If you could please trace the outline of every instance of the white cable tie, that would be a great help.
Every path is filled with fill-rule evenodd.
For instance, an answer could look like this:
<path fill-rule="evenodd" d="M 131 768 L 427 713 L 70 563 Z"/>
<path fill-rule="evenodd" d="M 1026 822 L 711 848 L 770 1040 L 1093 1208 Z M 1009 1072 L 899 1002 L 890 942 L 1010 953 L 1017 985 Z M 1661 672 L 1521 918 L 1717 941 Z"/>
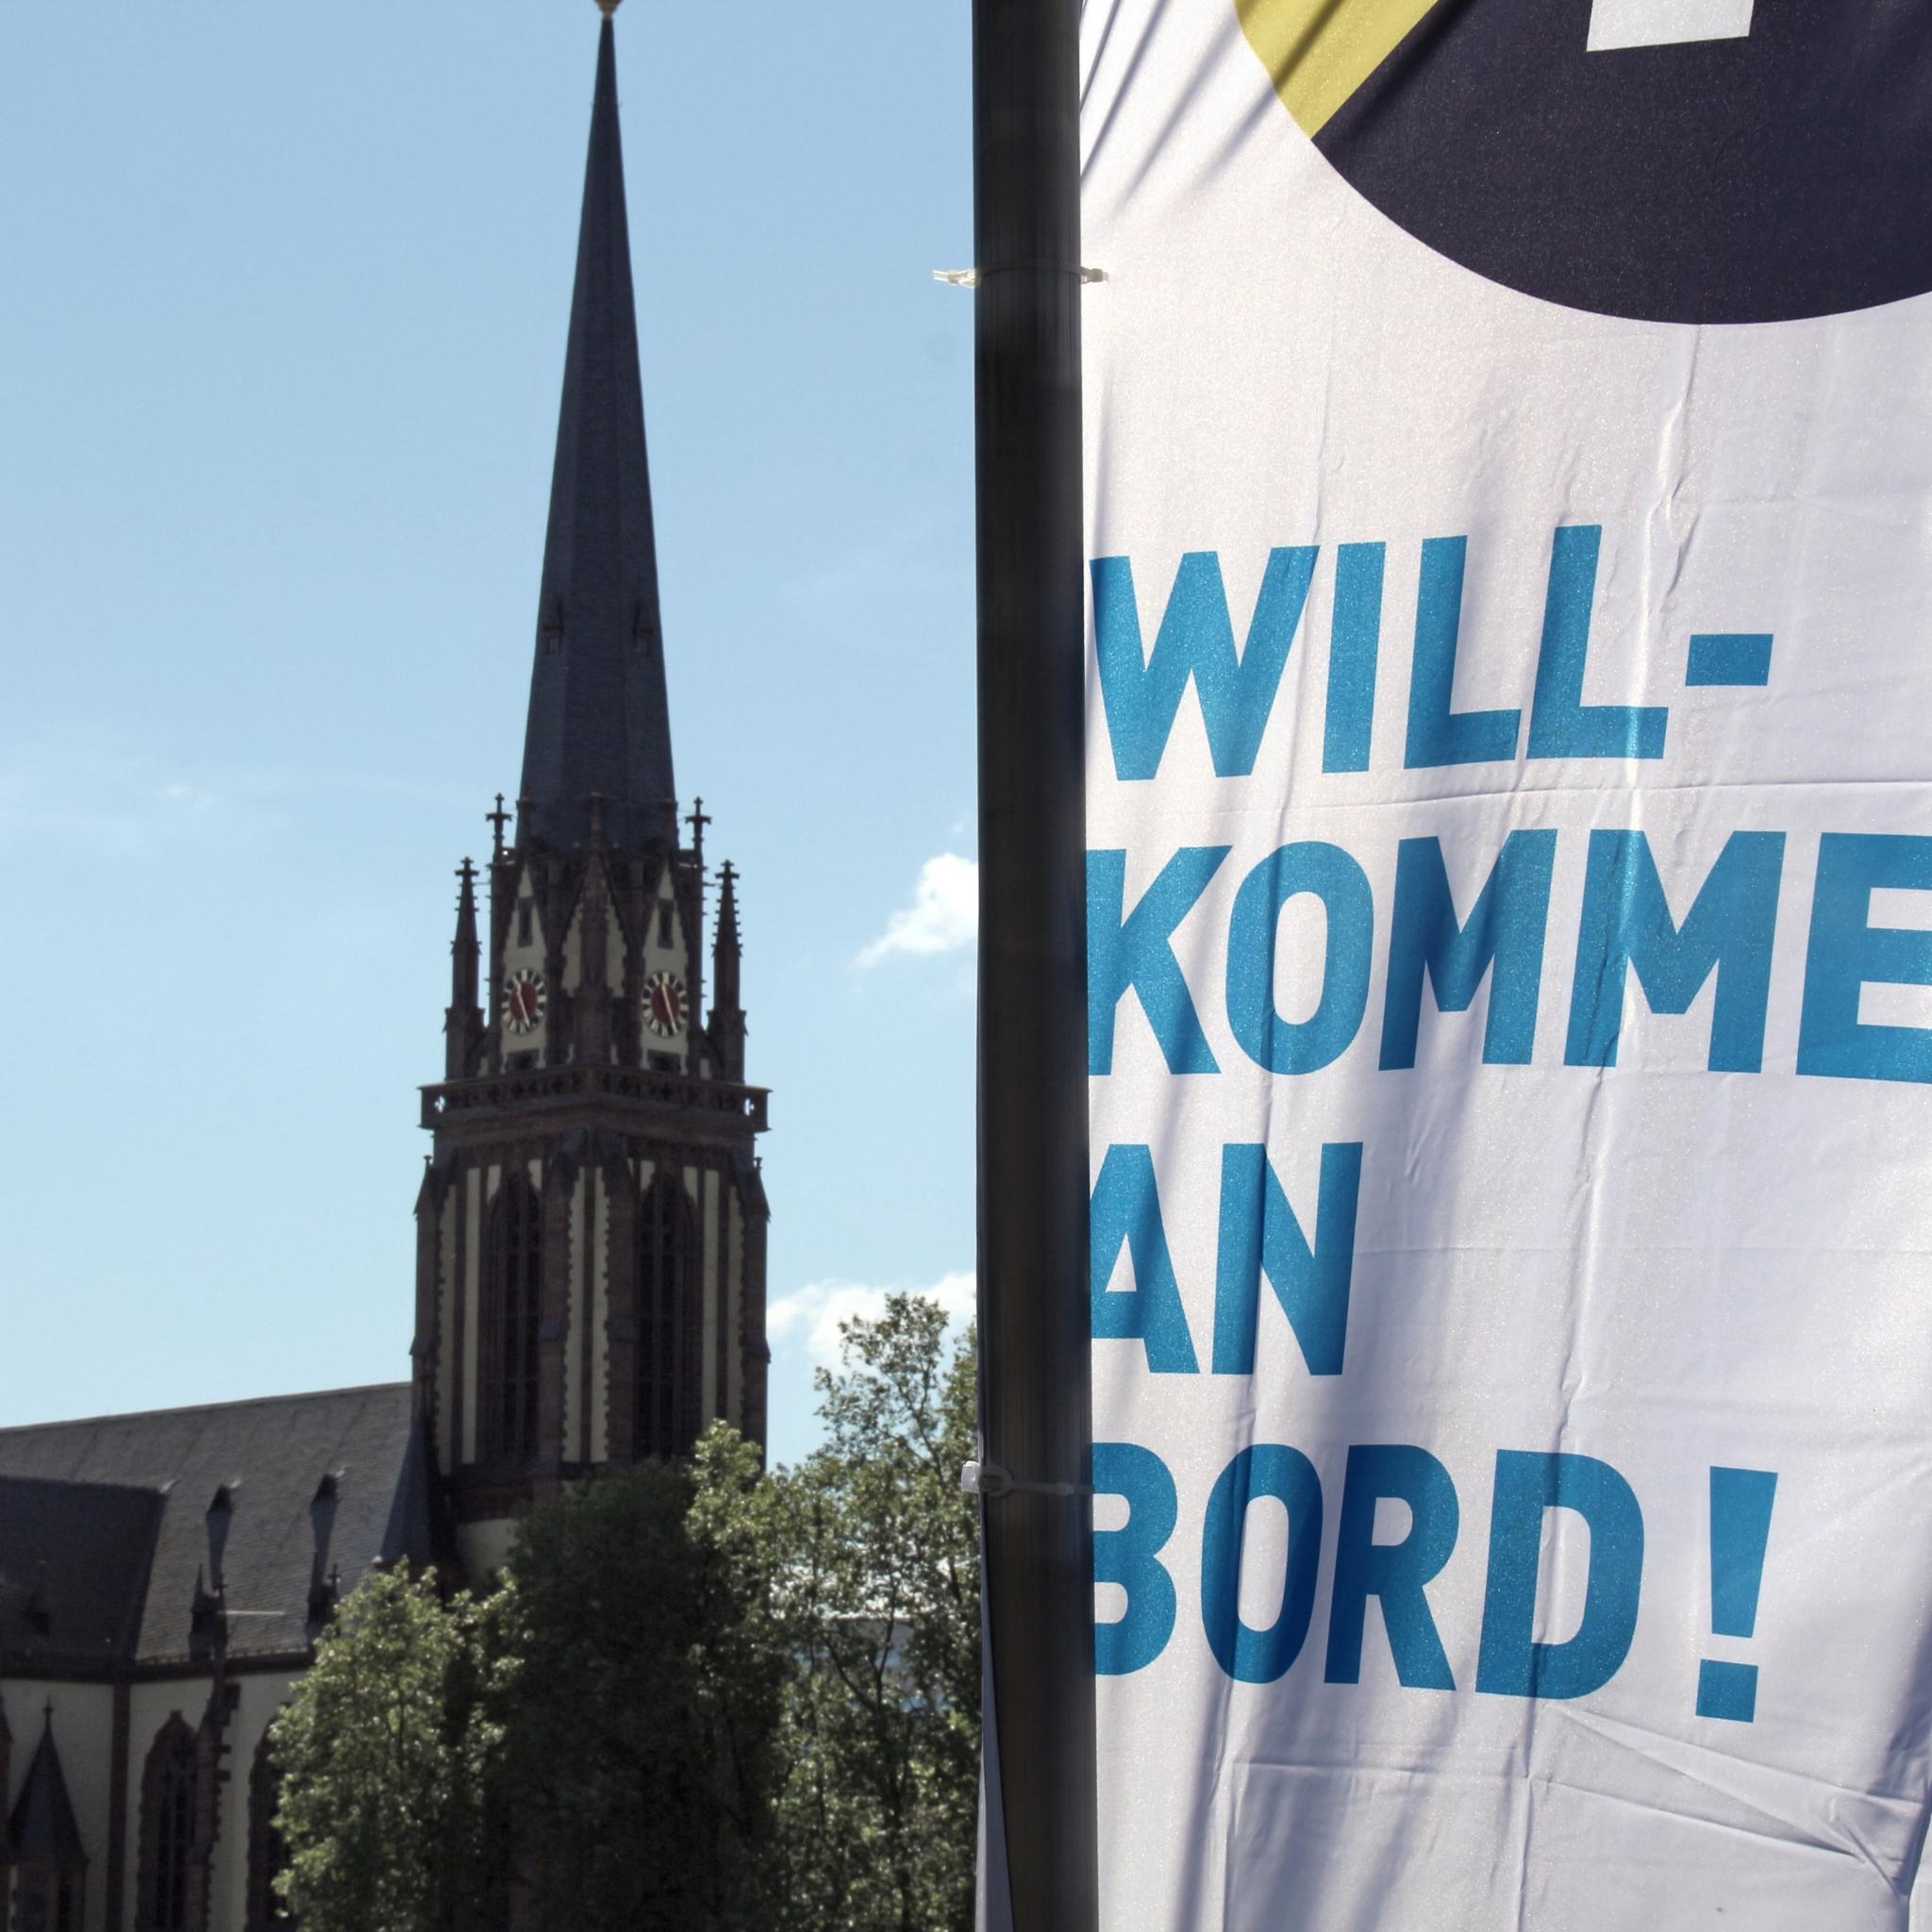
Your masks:
<path fill-rule="evenodd" d="M 978 287 L 982 278 L 981 271 L 976 268 L 954 270 L 936 269 L 931 272 L 935 282 L 971 289 Z M 1076 272 L 1079 282 L 1085 286 L 1107 281 L 1109 277 L 1105 270 L 1082 265 Z"/>
<path fill-rule="evenodd" d="M 969 1460 L 962 1468 L 961 1488 L 964 1492 L 990 1500 L 1013 1491 L 1066 1498 L 1093 1495 L 1096 1491 L 1090 1486 L 1062 1482 L 1042 1482 L 1015 1478 L 999 1464 Z"/>

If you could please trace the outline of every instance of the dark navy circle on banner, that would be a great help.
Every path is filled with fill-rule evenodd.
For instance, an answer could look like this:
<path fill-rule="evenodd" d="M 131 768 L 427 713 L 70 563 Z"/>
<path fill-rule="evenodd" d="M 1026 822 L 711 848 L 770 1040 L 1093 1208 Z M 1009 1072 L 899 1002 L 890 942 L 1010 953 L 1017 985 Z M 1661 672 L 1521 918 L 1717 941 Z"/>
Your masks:
<path fill-rule="evenodd" d="M 1932 290 L 1932 0 L 1353 0 L 1359 11 L 1337 27 L 1338 9 L 1312 0 L 1236 0 L 1249 37 L 1272 69 L 1282 100 L 1340 174 L 1376 208 L 1428 246 L 1497 283 L 1575 308 L 1632 319 L 1696 323 L 1769 322 L 1848 312 Z"/>

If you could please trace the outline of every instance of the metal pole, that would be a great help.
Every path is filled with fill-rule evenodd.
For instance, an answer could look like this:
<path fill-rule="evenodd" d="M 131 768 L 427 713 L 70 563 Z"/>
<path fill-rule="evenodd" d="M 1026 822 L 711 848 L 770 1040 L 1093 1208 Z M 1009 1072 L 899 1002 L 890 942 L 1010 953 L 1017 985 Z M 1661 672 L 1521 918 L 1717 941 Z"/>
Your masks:
<path fill-rule="evenodd" d="M 983 1457 L 1024 1487 L 984 1496 L 982 1520 L 998 1780 L 988 1789 L 1002 1811 L 1013 1932 L 1096 1932 L 1097 1881 L 1091 1552 L 1084 797 L 1084 621 L 1079 301 L 1078 0 L 974 0 L 979 709 L 979 1316 Z"/>

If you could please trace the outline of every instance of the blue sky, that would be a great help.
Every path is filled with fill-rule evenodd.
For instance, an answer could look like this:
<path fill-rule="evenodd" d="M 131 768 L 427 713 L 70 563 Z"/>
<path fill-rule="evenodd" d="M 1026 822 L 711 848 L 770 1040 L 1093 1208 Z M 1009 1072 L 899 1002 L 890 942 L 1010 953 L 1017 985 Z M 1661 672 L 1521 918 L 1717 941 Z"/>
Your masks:
<path fill-rule="evenodd" d="M 9 1 L 0 16 L 0 868 L 12 968 L 0 1130 L 8 1207 L 0 1424 L 395 1378 L 408 1373 L 419 1083 L 439 1075 L 456 863 L 488 847 L 482 813 L 517 773 L 594 56 L 591 0 Z M 812 1440 L 810 1365 L 837 1321 L 893 1284 L 970 1299 L 973 1197 L 971 298 L 929 275 L 971 260 L 968 8 L 960 3 L 631 0 L 618 17 L 619 66 L 678 778 L 715 815 L 708 849 L 741 866 L 751 1077 L 772 1087 L 773 1450 L 791 1457 Z"/>

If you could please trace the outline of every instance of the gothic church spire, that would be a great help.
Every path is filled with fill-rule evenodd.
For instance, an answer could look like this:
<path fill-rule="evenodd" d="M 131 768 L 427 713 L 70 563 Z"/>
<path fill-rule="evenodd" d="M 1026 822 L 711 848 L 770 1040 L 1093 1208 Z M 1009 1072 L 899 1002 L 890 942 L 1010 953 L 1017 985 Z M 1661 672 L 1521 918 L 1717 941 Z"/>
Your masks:
<path fill-rule="evenodd" d="M 478 971 L 480 953 L 475 891 L 475 870 L 466 857 L 458 875 L 460 882 L 456 930 L 452 945 L 452 997 L 445 1018 L 446 1048 L 445 1078 L 455 1080 L 470 1075 L 483 1030 Z"/>
<path fill-rule="evenodd" d="M 713 973 L 713 1004 L 709 1025 L 723 1078 L 738 1083 L 743 1080 L 746 1017 L 741 1004 L 741 948 L 736 891 L 738 874 L 728 860 L 720 876 L 720 896 L 714 930 Z"/>
<path fill-rule="evenodd" d="M 640 848 L 670 836 L 674 780 L 653 523 L 625 208 L 612 24 L 607 9 L 600 37 L 575 275 L 542 575 L 521 791 L 520 845 L 533 839 L 555 850 L 581 846 L 589 839 L 589 794 L 603 793 L 607 837 L 613 846 Z"/>

